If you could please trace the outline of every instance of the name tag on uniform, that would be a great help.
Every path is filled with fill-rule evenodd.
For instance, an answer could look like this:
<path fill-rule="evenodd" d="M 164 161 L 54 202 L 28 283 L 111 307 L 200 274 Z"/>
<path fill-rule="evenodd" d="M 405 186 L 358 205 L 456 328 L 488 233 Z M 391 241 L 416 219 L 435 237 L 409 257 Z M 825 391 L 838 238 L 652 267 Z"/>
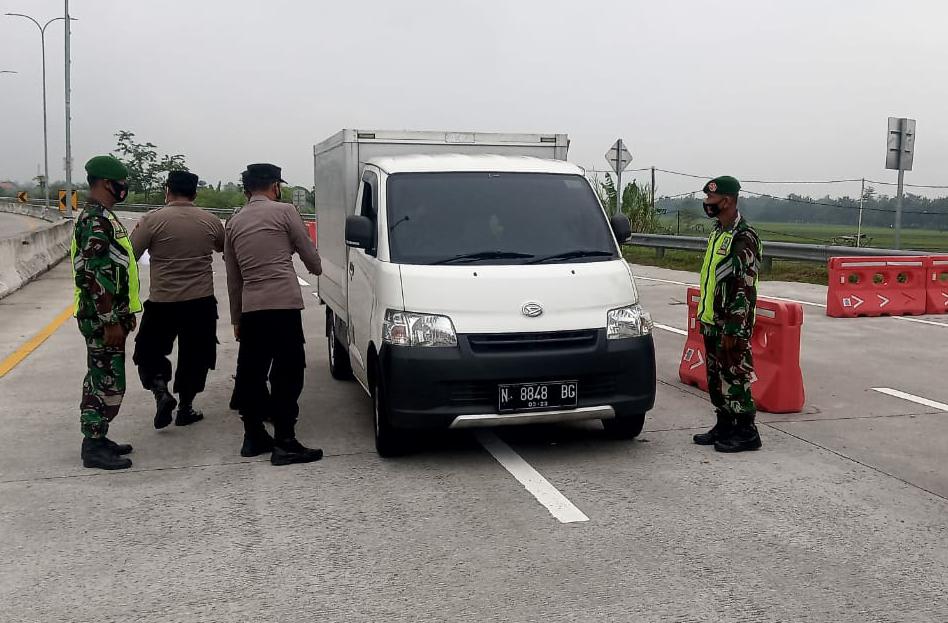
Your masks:
<path fill-rule="evenodd" d="M 719 255 L 724 256 L 728 254 L 733 238 L 731 234 L 727 234 L 722 240 L 718 248 L 717 253 Z"/>

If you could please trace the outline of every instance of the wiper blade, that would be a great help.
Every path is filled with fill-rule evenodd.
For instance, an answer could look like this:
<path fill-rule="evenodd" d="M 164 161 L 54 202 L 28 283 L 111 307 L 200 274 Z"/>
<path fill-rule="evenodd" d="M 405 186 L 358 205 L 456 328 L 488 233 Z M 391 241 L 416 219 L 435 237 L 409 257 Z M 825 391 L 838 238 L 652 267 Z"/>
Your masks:
<path fill-rule="evenodd" d="M 533 264 L 537 264 L 555 260 L 563 260 L 587 257 L 610 257 L 614 256 L 614 252 L 610 251 L 594 250 L 573 250 L 571 251 L 563 252 L 548 256 L 540 257 L 528 263 Z"/>
<path fill-rule="evenodd" d="M 464 254 L 455 256 L 434 262 L 431 265 L 472 262 L 480 260 L 497 259 L 516 259 L 521 258 L 526 259 L 535 257 L 533 254 L 508 251 L 487 251 L 483 252 Z"/>

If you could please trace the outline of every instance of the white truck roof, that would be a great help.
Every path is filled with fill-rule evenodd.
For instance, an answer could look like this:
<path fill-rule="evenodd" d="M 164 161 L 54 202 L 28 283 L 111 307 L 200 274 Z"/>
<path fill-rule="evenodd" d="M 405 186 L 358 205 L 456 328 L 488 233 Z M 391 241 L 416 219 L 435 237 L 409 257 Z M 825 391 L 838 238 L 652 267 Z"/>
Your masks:
<path fill-rule="evenodd" d="M 490 172 L 544 173 L 583 175 L 584 171 L 577 165 L 562 161 L 542 159 L 528 156 L 513 156 L 446 154 L 442 155 L 411 155 L 370 158 L 367 163 L 378 167 L 389 174 L 409 172 Z"/>

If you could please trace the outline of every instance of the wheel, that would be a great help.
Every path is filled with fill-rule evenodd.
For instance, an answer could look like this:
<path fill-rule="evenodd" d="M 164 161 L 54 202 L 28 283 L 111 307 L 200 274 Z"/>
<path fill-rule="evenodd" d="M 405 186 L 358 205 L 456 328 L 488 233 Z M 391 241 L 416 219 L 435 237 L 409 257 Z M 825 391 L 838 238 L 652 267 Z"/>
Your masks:
<path fill-rule="evenodd" d="M 611 436 L 617 439 L 632 439 L 638 436 L 641 432 L 644 426 L 646 415 L 645 413 L 639 413 L 625 414 L 617 412 L 615 418 L 602 420 L 603 426 L 606 432 Z"/>
<path fill-rule="evenodd" d="M 350 363 L 347 352 L 339 340 L 336 331 L 336 318 L 332 312 L 327 312 L 327 335 L 329 359 L 329 365 L 331 376 L 338 380 L 351 380 L 353 377 Z"/>
<path fill-rule="evenodd" d="M 380 373 L 373 374 L 372 390 L 373 412 L 376 450 L 381 457 L 394 457 L 402 454 L 406 451 L 403 434 L 392 426 L 390 420 L 388 402 L 380 377 Z"/>

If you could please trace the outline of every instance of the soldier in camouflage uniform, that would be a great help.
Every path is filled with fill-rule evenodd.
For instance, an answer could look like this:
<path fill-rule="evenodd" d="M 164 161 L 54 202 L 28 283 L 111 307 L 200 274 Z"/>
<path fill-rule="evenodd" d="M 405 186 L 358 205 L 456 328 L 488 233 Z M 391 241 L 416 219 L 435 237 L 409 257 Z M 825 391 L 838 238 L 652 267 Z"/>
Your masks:
<path fill-rule="evenodd" d="M 734 177 L 722 176 L 708 182 L 703 189 L 707 196 L 703 206 L 708 216 L 718 221 L 710 237 L 701 273 L 701 297 L 697 314 L 701 332 L 704 337 L 710 397 L 717 413 L 717 423 L 709 432 L 693 436 L 698 445 L 713 445 L 720 452 L 737 452 L 760 449 L 761 441 L 755 423 L 756 408 L 751 389 L 754 373 L 751 339 L 754 326 L 758 279 L 762 250 L 760 239 L 737 209 L 740 184 Z"/>
<path fill-rule="evenodd" d="M 131 467 L 131 461 L 122 455 L 132 452 L 131 445 L 115 443 L 107 437 L 110 423 L 119 412 L 125 390 L 125 345 L 127 336 L 136 326 L 135 314 L 141 310 L 138 288 L 138 277 L 134 254 L 126 231 L 112 211 L 112 207 L 125 199 L 129 190 L 125 182 L 129 172 L 121 162 L 110 156 L 97 156 L 85 164 L 90 188 L 88 203 L 77 218 L 71 248 L 71 255 L 75 285 L 75 315 L 87 348 L 87 372 L 83 384 L 80 420 L 83 439 L 81 455 L 85 468 L 122 469 Z"/>

